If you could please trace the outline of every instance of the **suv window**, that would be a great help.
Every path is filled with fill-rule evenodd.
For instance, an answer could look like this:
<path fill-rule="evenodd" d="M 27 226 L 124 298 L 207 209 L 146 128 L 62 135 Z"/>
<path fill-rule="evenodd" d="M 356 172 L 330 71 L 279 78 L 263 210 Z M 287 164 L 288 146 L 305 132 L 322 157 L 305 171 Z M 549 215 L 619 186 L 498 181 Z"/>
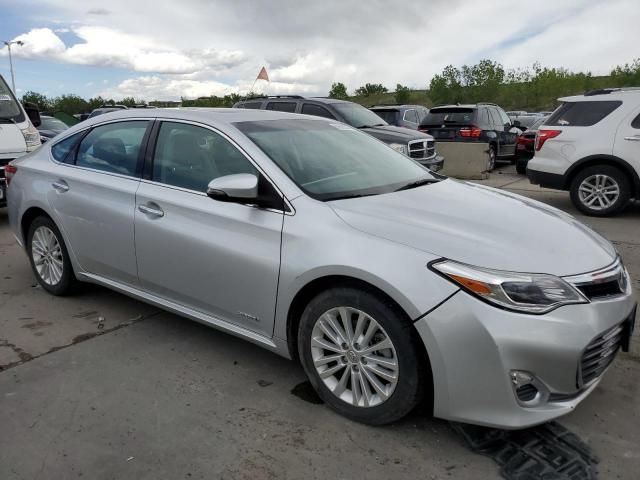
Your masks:
<path fill-rule="evenodd" d="M 87 131 L 82 131 L 71 136 L 59 142 L 52 146 L 51 151 L 52 155 L 57 162 L 69 163 L 73 163 L 73 156 L 69 154 L 76 146 L 80 140 Z"/>
<path fill-rule="evenodd" d="M 475 110 L 471 108 L 449 107 L 443 108 L 432 108 L 422 121 L 422 125 L 437 126 L 439 127 L 446 124 L 456 124 L 469 125 L 474 121 L 475 115 Z"/>
<path fill-rule="evenodd" d="M 552 114 L 545 124 L 549 126 L 591 126 L 596 124 L 612 112 L 623 103 L 620 101 L 593 101 L 565 102 Z"/>
<path fill-rule="evenodd" d="M 329 110 L 321 106 L 316 105 L 307 103 L 304 103 L 302 107 L 301 113 L 304 114 L 312 115 L 330 119 L 335 119 Z"/>
<path fill-rule="evenodd" d="M 639 115 L 635 117 L 635 118 L 631 123 L 632 128 L 640 129 L 640 113 Z"/>
<path fill-rule="evenodd" d="M 496 107 L 495 108 L 495 109 L 498 113 L 500 120 L 500 125 L 505 126 L 508 124 L 510 125 L 511 121 L 508 116 L 504 111 L 502 108 Z"/>
<path fill-rule="evenodd" d="M 266 110 L 270 110 L 277 111 L 294 113 L 296 109 L 296 102 L 269 102 L 266 107 Z"/>
<path fill-rule="evenodd" d="M 371 110 L 375 113 L 381 118 L 388 123 L 392 125 L 397 125 L 399 117 L 400 112 L 398 110 L 384 109 L 380 109 L 378 110 Z"/>
<path fill-rule="evenodd" d="M 417 110 L 411 109 L 405 111 L 404 116 L 404 120 L 410 122 L 414 123 L 418 123 L 418 117 L 416 111 Z"/>
<path fill-rule="evenodd" d="M 132 176 L 136 175 L 138 164 L 138 160 L 143 138 L 149 122 L 145 121 L 124 121 L 96 127 L 85 136 L 80 143 L 76 158 L 76 165 L 108 172 Z"/>
<path fill-rule="evenodd" d="M 262 102 L 260 101 L 258 102 L 246 102 L 239 105 L 239 108 L 250 109 L 260 109 L 262 104 Z"/>
<path fill-rule="evenodd" d="M 493 129 L 498 128 L 502 125 L 501 124 L 499 117 L 495 109 L 493 108 L 488 107 L 487 110 L 489 114 L 490 122 L 490 126 L 491 124 Z"/>
<path fill-rule="evenodd" d="M 160 128 L 154 155 L 152 180 L 158 182 L 200 192 L 205 192 L 210 181 L 221 176 L 242 173 L 251 173 L 258 175 L 257 170 L 245 156 L 234 146 L 222 136 L 208 129 L 188 124 L 172 122 L 163 122 Z"/>

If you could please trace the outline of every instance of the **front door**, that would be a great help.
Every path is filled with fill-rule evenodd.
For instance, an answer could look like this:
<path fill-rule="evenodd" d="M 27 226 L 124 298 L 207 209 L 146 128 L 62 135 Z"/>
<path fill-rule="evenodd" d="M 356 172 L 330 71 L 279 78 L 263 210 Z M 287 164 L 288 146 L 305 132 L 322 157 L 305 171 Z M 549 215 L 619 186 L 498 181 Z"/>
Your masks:
<path fill-rule="evenodd" d="M 272 336 L 280 261 L 281 236 L 284 214 L 247 205 L 222 202 L 210 198 L 205 194 L 208 183 L 219 176 L 241 173 L 259 173 L 252 163 L 225 137 L 208 128 L 187 123 L 165 121 L 160 124 L 149 179 L 142 180 L 136 196 L 135 227 L 136 254 L 141 285 L 148 292 L 205 314 L 267 336 Z"/>

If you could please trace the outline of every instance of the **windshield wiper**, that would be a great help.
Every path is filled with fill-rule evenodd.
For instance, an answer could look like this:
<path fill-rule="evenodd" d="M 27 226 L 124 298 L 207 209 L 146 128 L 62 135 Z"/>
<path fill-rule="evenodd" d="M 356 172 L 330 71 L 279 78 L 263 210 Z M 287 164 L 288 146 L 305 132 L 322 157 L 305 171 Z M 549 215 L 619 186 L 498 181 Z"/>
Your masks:
<path fill-rule="evenodd" d="M 355 128 L 361 129 L 375 127 L 384 126 L 386 125 L 381 123 L 380 124 L 366 125 L 362 125 Z"/>
<path fill-rule="evenodd" d="M 376 194 L 346 194 L 344 195 L 332 197 L 325 199 L 325 201 L 341 200 L 348 199 L 358 198 L 375 195 Z"/>
<path fill-rule="evenodd" d="M 426 178 L 418 180 L 417 180 L 404 185 L 394 190 L 395 192 L 415 188 L 421 186 L 440 182 L 441 180 L 433 178 Z"/>

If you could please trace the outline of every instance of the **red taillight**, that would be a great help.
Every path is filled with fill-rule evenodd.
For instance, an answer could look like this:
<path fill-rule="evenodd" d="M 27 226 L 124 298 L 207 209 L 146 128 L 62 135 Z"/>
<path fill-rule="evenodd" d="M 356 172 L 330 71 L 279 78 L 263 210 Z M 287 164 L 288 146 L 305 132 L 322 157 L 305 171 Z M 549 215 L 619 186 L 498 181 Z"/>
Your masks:
<path fill-rule="evenodd" d="M 521 136 L 518 137 L 517 143 L 523 145 L 529 144 L 534 142 L 534 138 L 530 137 L 526 137 L 521 135 Z"/>
<path fill-rule="evenodd" d="M 9 164 L 5 166 L 5 172 L 6 182 L 8 186 L 13 176 L 17 171 L 17 166 L 10 164 Z"/>
<path fill-rule="evenodd" d="M 470 126 L 472 127 L 465 127 L 460 129 L 459 132 L 461 137 L 468 138 L 479 138 L 483 130 L 475 126 Z"/>
<path fill-rule="evenodd" d="M 562 130 L 538 130 L 536 136 L 536 140 L 535 151 L 539 151 L 547 140 L 556 137 L 562 133 Z"/>

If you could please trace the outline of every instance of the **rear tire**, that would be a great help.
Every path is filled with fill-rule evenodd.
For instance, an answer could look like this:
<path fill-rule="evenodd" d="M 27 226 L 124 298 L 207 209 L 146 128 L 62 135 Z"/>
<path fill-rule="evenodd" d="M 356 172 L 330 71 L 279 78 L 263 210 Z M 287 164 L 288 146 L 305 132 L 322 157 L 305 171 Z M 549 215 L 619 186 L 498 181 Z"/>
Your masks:
<path fill-rule="evenodd" d="M 54 222 L 49 217 L 41 216 L 34 219 L 29 228 L 27 238 L 27 250 L 33 272 L 42 288 L 53 295 L 62 296 L 72 294 L 79 283 L 75 277 L 68 252 L 61 234 Z"/>
<path fill-rule="evenodd" d="M 493 171 L 495 167 L 496 163 L 496 150 L 494 145 L 490 145 L 488 153 L 487 170 L 485 171 L 489 172 Z"/>
<path fill-rule="evenodd" d="M 301 362 L 312 385 L 318 394 L 332 409 L 352 420 L 371 425 L 380 425 L 393 422 L 405 416 L 420 402 L 424 395 L 425 373 L 430 370 L 425 365 L 420 344 L 410 321 L 395 305 L 366 290 L 349 287 L 331 288 L 319 294 L 306 306 L 301 319 L 298 335 L 298 345 Z"/>
<path fill-rule="evenodd" d="M 570 190 L 572 202 L 581 212 L 591 216 L 604 216 L 613 215 L 621 211 L 627 204 L 631 195 L 630 182 L 626 174 L 618 168 L 610 165 L 595 165 L 586 168 L 578 173 L 571 183 Z"/>

